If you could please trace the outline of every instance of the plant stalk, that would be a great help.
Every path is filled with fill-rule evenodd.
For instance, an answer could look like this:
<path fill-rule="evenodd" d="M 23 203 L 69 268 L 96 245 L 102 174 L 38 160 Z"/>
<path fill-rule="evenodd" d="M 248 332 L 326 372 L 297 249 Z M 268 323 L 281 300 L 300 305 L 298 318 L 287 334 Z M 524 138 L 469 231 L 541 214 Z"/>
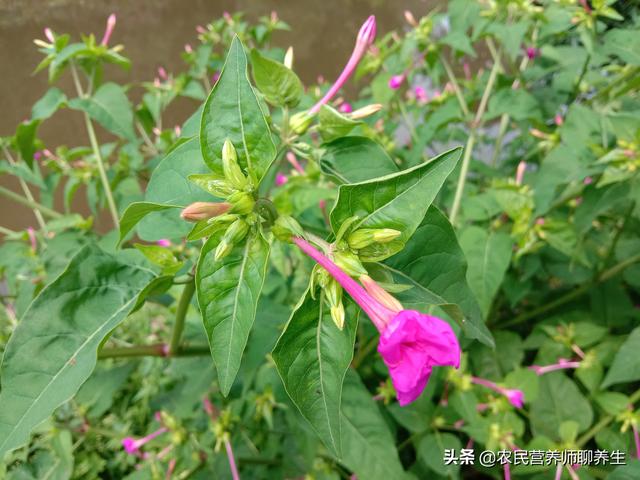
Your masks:
<path fill-rule="evenodd" d="M 30 189 L 25 181 L 20 177 L 18 177 L 19 182 L 25 196 L 29 201 L 36 201 Z M 42 215 L 40 211 L 36 209 L 33 209 L 34 214 L 39 225 L 42 230 L 46 233 L 47 231 L 46 224 Z M 8 161 L 12 165 L 16 165 L 16 163 L 9 151 L 6 147 L 3 147 L 3 150 Z"/>
<path fill-rule="evenodd" d="M 152 356 L 153 357 L 182 357 L 208 355 L 210 352 L 209 346 L 193 346 L 183 347 L 173 354 L 169 353 L 167 344 L 156 344 L 154 345 L 143 345 L 127 347 L 109 347 L 101 349 L 98 354 L 98 359 L 117 358 L 128 358 Z"/>
<path fill-rule="evenodd" d="M 187 311 L 192 298 L 195 292 L 195 280 L 192 280 L 184 285 L 183 291 L 178 304 L 171 340 L 169 346 L 169 355 L 172 356 L 179 352 L 182 336 L 184 329 Z"/>
<path fill-rule="evenodd" d="M 0 186 L 0 195 L 4 196 L 21 204 L 32 209 L 37 210 L 45 216 L 52 218 L 60 218 L 64 215 L 33 200 L 30 200 L 4 187 Z"/>

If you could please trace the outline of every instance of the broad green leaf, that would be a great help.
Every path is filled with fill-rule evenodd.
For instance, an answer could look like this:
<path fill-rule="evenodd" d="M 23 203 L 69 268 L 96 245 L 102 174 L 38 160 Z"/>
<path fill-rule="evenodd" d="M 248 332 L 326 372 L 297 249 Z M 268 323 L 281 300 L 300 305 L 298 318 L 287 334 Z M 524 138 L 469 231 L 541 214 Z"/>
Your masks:
<path fill-rule="evenodd" d="M 308 290 L 293 313 L 272 353 L 273 358 L 288 394 L 304 418 L 308 420 L 315 431 L 328 448 L 340 458 L 343 453 L 341 442 L 340 409 L 342 394 L 342 386 L 346 372 L 352 359 L 357 325 L 356 317 L 348 316 L 342 331 L 336 326 L 324 302 L 312 298 Z"/>
<path fill-rule="evenodd" d="M 56 80 L 69 60 L 78 55 L 88 52 L 88 47 L 83 43 L 79 42 L 67 45 L 58 52 L 49 67 L 49 82 L 52 83 Z"/>
<path fill-rule="evenodd" d="M 605 53 L 616 55 L 625 63 L 636 66 L 640 65 L 640 46 L 638 43 L 638 36 L 640 33 L 639 29 L 626 29 L 616 28 L 608 31 L 604 37 L 604 42 L 603 49 Z"/>
<path fill-rule="evenodd" d="M 86 112 L 90 118 L 94 120 L 107 130 L 120 137 L 130 141 L 135 142 L 136 138 L 133 125 L 134 116 L 131 104 L 128 99 L 124 90 L 120 85 L 113 83 L 104 83 L 91 97 L 85 98 L 76 98 L 68 101 L 68 107 Z"/>
<path fill-rule="evenodd" d="M 342 438 L 343 456 L 340 461 L 356 474 L 358 478 L 370 480 L 400 480 L 408 477 L 404 471 L 400 462 L 393 436 L 377 405 L 355 371 L 349 370 L 345 378 L 342 402 Z"/>
<path fill-rule="evenodd" d="M 487 316 L 494 298 L 499 289 L 510 263 L 512 251 L 512 243 L 509 235 L 504 233 L 489 231 L 483 228 L 472 226 L 464 230 L 460 238 L 460 244 L 468 261 L 467 280 L 480 305 L 483 316 Z"/>
<path fill-rule="evenodd" d="M 617 415 L 623 412 L 628 408 L 630 401 L 628 396 L 617 392 L 599 392 L 594 397 L 597 404 L 610 415 Z"/>
<path fill-rule="evenodd" d="M 572 420 L 578 423 L 580 433 L 590 428 L 593 418 L 593 413 L 590 403 L 582 394 L 574 382 L 561 372 L 554 372 L 540 376 L 540 386 L 538 398 L 531 405 L 531 425 L 534 435 L 543 435 L 555 440 L 559 440 L 559 429 L 562 422 Z"/>
<path fill-rule="evenodd" d="M 476 338 L 487 345 L 493 346 L 493 340 L 482 319 L 482 313 L 467 283 L 467 263 L 457 240 L 454 230 L 446 217 L 435 206 L 431 206 L 413 235 L 401 252 L 385 261 L 385 268 L 392 276 L 396 283 L 409 285 L 413 288 L 399 294 L 398 297 L 405 307 L 424 311 L 438 305 L 461 324 L 466 334 L 472 338 Z"/>
<path fill-rule="evenodd" d="M 462 447 L 461 441 L 457 436 L 450 433 L 441 433 L 437 432 L 425 436 L 418 442 L 417 449 L 418 458 L 427 466 L 438 474 L 444 476 L 457 476 L 460 466 L 457 462 L 449 465 L 445 465 L 444 460 L 444 454 L 446 449 L 453 449 L 458 453 Z"/>
<path fill-rule="evenodd" d="M 170 152 L 155 169 L 152 175 L 145 194 L 145 202 L 167 205 L 185 205 L 198 201 L 211 201 L 212 197 L 188 180 L 188 175 L 210 173 L 203 161 L 198 138 L 195 137 L 185 141 Z M 178 210 L 172 208 L 146 217 L 141 221 L 138 227 L 138 236 L 147 241 L 154 241 L 164 238 L 174 239 L 184 237 L 191 229 L 193 225 L 180 218 Z"/>
<path fill-rule="evenodd" d="M 267 101 L 272 104 L 278 106 L 283 106 L 294 107 L 298 104 L 303 93 L 303 87 L 302 83 L 296 74 L 289 68 L 278 62 L 263 56 L 258 50 L 254 49 L 251 52 L 251 60 L 253 76 L 256 85 Z"/>
<path fill-rule="evenodd" d="M 499 116 L 503 114 L 507 114 L 517 121 L 532 119 L 541 119 L 541 114 L 538 100 L 530 94 L 524 90 L 520 89 L 515 90 L 510 87 L 496 91 L 491 97 L 487 114 L 487 119 L 491 119 Z"/>
<path fill-rule="evenodd" d="M 323 173 L 339 183 L 356 183 L 399 172 L 398 167 L 380 145 L 367 137 L 347 136 L 333 141 L 323 145 L 324 151 L 320 164 Z"/>
<path fill-rule="evenodd" d="M 640 379 L 640 356 L 638 353 L 640 350 L 640 326 L 633 330 L 617 352 L 613 362 L 607 373 L 601 388 L 606 388 L 615 384 L 632 382 Z"/>
<path fill-rule="evenodd" d="M 608 480 L 635 480 L 640 478 L 640 460 L 635 460 L 631 459 L 628 464 L 623 465 L 619 466 L 612 471 L 607 477 Z"/>
<path fill-rule="evenodd" d="M 328 105 L 322 105 L 319 112 L 319 131 L 321 136 L 324 141 L 330 141 L 348 134 L 357 126 L 363 122 L 354 120 L 340 113 Z"/>
<path fill-rule="evenodd" d="M 45 94 L 42 98 L 41 98 L 33 105 L 31 115 L 32 119 L 37 120 L 44 120 L 51 117 L 60 107 L 66 103 L 67 98 L 63 91 L 56 87 L 51 87 Z"/>
<path fill-rule="evenodd" d="M 124 212 L 120 221 L 120 231 L 119 244 L 123 240 L 132 229 L 145 217 L 150 213 L 155 212 L 178 208 L 183 208 L 185 206 L 161 204 L 149 202 L 136 202 L 129 205 Z"/>
<path fill-rule="evenodd" d="M 96 352 L 104 339 L 128 314 L 134 308 L 139 293 L 155 277 L 152 271 L 132 263 L 129 259 L 114 257 L 93 246 L 86 246 L 74 257 L 65 271 L 39 294 L 24 315 L 7 344 L 1 369 L 0 416 L 0 457 L 27 442 L 32 429 L 48 418 L 56 408 L 74 395 L 94 369 L 97 357 Z"/>
<path fill-rule="evenodd" d="M 182 266 L 183 262 L 178 261 L 169 249 L 158 245 L 152 245 L 134 244 L 135 248 L 139 250 L 150 262 L 161 267 L 164 274 L 174 274 L 178 272 Z"/>
<path fill-rule="evenodd" d="M 129 376 L 136 367 L 136 363 L 131 362 L 120 366 L 103 367 L 99 365 L 89 378 L 82 386 L 75 397 L 75 401 L 86 409 L 86 415 L 93 419 L 97 419 L 107 412 L 114 402 L 117 393 L 127 380 Z"/>
<path fill-rule="evenodd" d="M 353 216 L 359 217 L 358 221 L 353 224 L 352 228 L 388 228 L 398 230 L 402 232 L 388 252 L 376 259 L 381 260 L 401 250 L 403 245 L 412 235 L 421 222 L 447 177 L 453 170 L 460 156 L 461 149 L 457 148 L 448 151 L 429 161 L 415 167 L 394 174 L 358 183 L 339 186 L 338 198 L 330 216 L 333 231 L 337 232 L 344 221 Z"/>
<path fill-rule="evenodd" d="M 224 141 L 229 138 L 236 149 L 240 166 L 245 170 L 252 173 L 260 181 L 275 158 L 276 150 L 264 115 L 247 75 L 247 59 L 241 42 L 236 36 L 232 43 L 219 79 L 205 103 L 200 128 L 200 140 L 205 163 L 217 174 L 223 175 L 221 154 Z"/>
<path fill-rule="evenodd" d="M 218 374 L 218 384 L 223 395 L 228 395 L 237 374 L 245 346 L 256 315 L 257 304 L 264 283 L 269 253 L 269 245 L 260 234 L 251 234 L 243 245 L 237 245 L 229 255 L 218 261 L 214 261 L 214 252 L 225 231 L 217 231 L 209 239 L 202 248 L 196 271 L 197 297 L 212 355 Z"/>
<path fill-rule="evenodd" d="M 36 149 L 35 144 L 37 131 L 40 121 L 38 120 L 32 120 L 30 121 L 26 121 L 19 124 L 16 130 L 15 139 L 16 147 L 20 153 L 21 158 L 25 161 L 30 168 L 33 168 L 33 159 Z"/>

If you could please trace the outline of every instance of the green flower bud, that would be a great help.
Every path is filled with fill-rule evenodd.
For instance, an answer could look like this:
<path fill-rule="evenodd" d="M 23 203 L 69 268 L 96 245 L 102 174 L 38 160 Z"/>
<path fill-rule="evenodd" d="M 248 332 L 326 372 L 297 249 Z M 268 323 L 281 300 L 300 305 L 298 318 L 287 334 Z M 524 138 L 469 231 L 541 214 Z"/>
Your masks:
<path fill-rule="evenodd" d="M 366 275 L 367 271 L 362 265 L 357 255 L 350 252 L 344 251 L 339 251 L 334 254 L 334 262 L 345 272 L 349 275 L 357 277 L 361 275 Z"/>
<path fill-rule="evenodd" d="M 218 262 L 230 254 L 234 247 L 234 244 L 230 243 L 223 239 L 222 239 L 216 248 L 214 255 L 214 260 Z"/>
<path fill-rule="evenodd" d="M 243 189 L 247 186 L 248 182 L 237 161 L 237 156 L 235 148 L 229 139 L 226 139 L 222 149 L 222 157 L 223 169 L 226 180 L 228 181 L 230 185 L 239 190 Z"/>
<path fill-rule="evenodd" d="M 362 229 L 359 229 L 353 232 L 348 236 L 347 241 L 350 247 L 351 248 L 357 250 L 364 248 L 374 243 L 387 243 L 392 241 L 402 234 L 400 231 L 393 229 L 373 229 L 366 228 Z"/>
<path fill-rule="evenodd" d="M 271 229 L 272 232 L 277 239 L 284 242 L 290 242 L 292 236 L 303 236 L 304 234 L 302 227 L 299 224 L 294 218 L 286 215 L 279 215 Z"/>
<path fill-rule="evenodd" d="M 227 229 L 223 235 L 221 240 L 216 249 L 214 256 L 214 261 L 219 261 L 228 255 L 233 250 L 234 246 L 242 241 L 248 233 L 249 225 L 242 219 L 236 219 Z"/>
<path fill-rule="evenodd" d="M 251 194 L 246 192 L 238 191 L 228 197 L 227 200 L 232 206 L 230 212 L 235 213 L 240 215 L 244 215 L 248 214 L 253 211 L 254 206 L 255 202 Z"/>
<path fill-rule="evenodd" d="M 340 304 L 335 306 L 330 307 L 330 312 L 332 319 L 337 327 L 341 330 L 344 328 L 345 316 L 345 309 L 341 301 Z"/>
<path fill-rule="evenodd" d="M 235 190 L 227 181 L 215 175 L 209 174 L 197 174 L 193 175 L 189 175 L 188 179 L 193 183 L 205 191 L 219 198 L 225 198 L 235 192 Z"/>
<path fill-rule="evenodd" d="M 345 315 L 344 308 L 342 301 L 343 290 L 339 283 L 332 278 L 331 278 L 324 287 L 325 297 L 330 308 L 330 313 L 333 320 L 337 327 L 342 330 L 344 326 Z"/>
<path fill-rule="evenodd" d="M 291 117 L 289 122 L 289 126 L 292 131 L 297 134 L 300 135 L 304 134 L 310 126 L 314 116 L 307 111 L 303 111 L 296 114 Z"/>

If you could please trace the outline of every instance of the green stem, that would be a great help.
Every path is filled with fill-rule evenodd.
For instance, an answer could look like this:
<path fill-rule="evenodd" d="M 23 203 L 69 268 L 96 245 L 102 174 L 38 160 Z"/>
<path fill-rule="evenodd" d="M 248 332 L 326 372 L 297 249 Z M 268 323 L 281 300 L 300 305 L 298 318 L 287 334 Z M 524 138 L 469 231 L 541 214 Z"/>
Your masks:
<path fill-rule="evenodd" d="M 398 104 L 399 109 L 404 120 L 407 125 L 412 141 L 413 147 L 417 147 L 419 141 L 413 122 L 409 117 L 408 113 L 402 101 L 399 101 Z"/>
<path fill-rule="evenodd" d="M 458 83 L 452 69 L 451 68 L 444 55 L 440 54 L 439 58 L 444 68 L 448 78 L 453 88 L 459 103 L 461 109 L 465 117 L 469 115 L 469 111 Z"/>
<path fill-rule="evenodd" d="M 197 356 L 205 355 L 209 354 L 210 350 L 208 346 L 194 346 L 182 347 L 176 352 L 172 354 L 168 351 L 168 346 L 165 344 L 157 344 L 153 345 L 148 345 L 125 347 L 114 347 L 101 349 L 98 354 L 98 359 L 117 358 L 127 358 L 153 356 L 158 357 L 174 357 Z"/>
<path fill-rule="evenodd" d="M 601 430 L 614 420 L 614 416 L 608 415 L 604 417 L 595 425 L 588 431 L 584 434 L 577 440 L 576 445 L 581 448 L 593 437 Z M 640 389 L 637 389 L 629 398 L 629 403 L 634 404 L 640 400 Z"/>
<path fill-rule="evenodd" d="M 472 153 L 476 138 L 476 132 L 479 127 L 487 105 L 489 97 L 496 79 L 500 66 L 498 62 L 494 62 L 487 84 L 484 91 L 469 133 L 469 137 L 466 145 L 459 178 L 450 215 L 451 224 L 455 224 L 459 211 Z"/>
<path fill-rule="evenodd" d="M 176 313 L 175 322 L 173 328 L 172 336 L 169 347 L 169 355 L 172 356 L 178 352 L 180 348 L 180 344 L 185 325 L 186 315 L 192 298 L 195 292 L 195 279 L 190 282 L 185 284 L 182 294 L 179 301 Z"/>
<path fill-rule="evenodd" d="M 30 201 L 36 201 L 30 189 L 25 181 L 21 177 L 17 177 L 19 181 L 21 187 L 26 198 Z M 46 224 L 42 215 L 41 212 L 36 209 L 33 209 L 34 214 L 39 225 L 42 230 L 46 233 L 47 231 Z M 3 147 L 3 150 L 8 161 L 12 165 L 16 165 L 16 163 L 9 151 L 6 147 Z"/>
<path fill-rule="evenodd" d="M 0 233 L 6 235 L 17 235 L 18 232 L 16 232 L 10 229 L 0 226 Z"/>
<path fill-rule="evenodd" d="M 45 216 L 52 218 L 60 218 L 64 215 L 33 200 L 30 200 L 4 187 L 0 186 L 0 195 L 4 196 L 21 204 L 32 209 L 37 210 Z"/>
<path fill-rule="evenodd" d="M 607 280 L 613 277 L 635 263 L 640 262 L 640 254 L 628 258 L 600 274 L 597 278 L 566 294 L 551 302 L 517 316 L 511 320 L 504 323 L 500 324 L 500 328 L 511 326 L 524 322 L 539 315 L 547 312 L 565 304 L 581 296 L 590 290 L 594 286 Z"/>
<path fill-rule="evenodd" d="M 113 223 L 115 228 L 119 230 L 119 217 L 117 209 L 106 172 L 105 166 L 92 122 L 88 114 L 83 112 L 86 127 L 90 142 L 96 161 L 101 181 L 106 197 L 109 210 L 111 214 Z M 76 88 L 77 94 L 81 97 L 85 97 L 74 63 L 70 64 L 74 83 Z"/>

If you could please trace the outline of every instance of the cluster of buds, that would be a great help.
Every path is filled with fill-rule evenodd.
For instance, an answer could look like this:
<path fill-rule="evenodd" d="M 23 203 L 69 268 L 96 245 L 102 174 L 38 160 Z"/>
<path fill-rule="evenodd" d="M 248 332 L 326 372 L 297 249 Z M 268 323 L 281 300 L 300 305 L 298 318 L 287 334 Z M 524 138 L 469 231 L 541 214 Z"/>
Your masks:
<path fill-rule="evenodd" d="M 181 217 L 185 220 L 191 222 L 198 222 L 197 229 L 203 232 L 212 233 L 221 229 L 225 229 L 214 255 L 216 261 L 223 259 L 246 237 L 251 225 L 255 220 L 254 209 L 253 184 L 243 172 L 237 160 L 236 150 L 228 138 L 224 143 L 222 150 L 222 156 L 223 178 L 214 174 L 206 175 L 192 175 L 188 179 L 212 195 L 226 199 L 222 202 L 194 202 L 181 211 Z"/>
<path fill-rule="evenodd" d="M 378 229 L 364 228 L 356 230 L 348 235 L 347 242 L 350 248 L 354 250 L 361 250 L 375 243 L 380 243 L 382 244 L 391 242 L 400 236 L 401 232 L 397 230 L 388 228 Z"/>

